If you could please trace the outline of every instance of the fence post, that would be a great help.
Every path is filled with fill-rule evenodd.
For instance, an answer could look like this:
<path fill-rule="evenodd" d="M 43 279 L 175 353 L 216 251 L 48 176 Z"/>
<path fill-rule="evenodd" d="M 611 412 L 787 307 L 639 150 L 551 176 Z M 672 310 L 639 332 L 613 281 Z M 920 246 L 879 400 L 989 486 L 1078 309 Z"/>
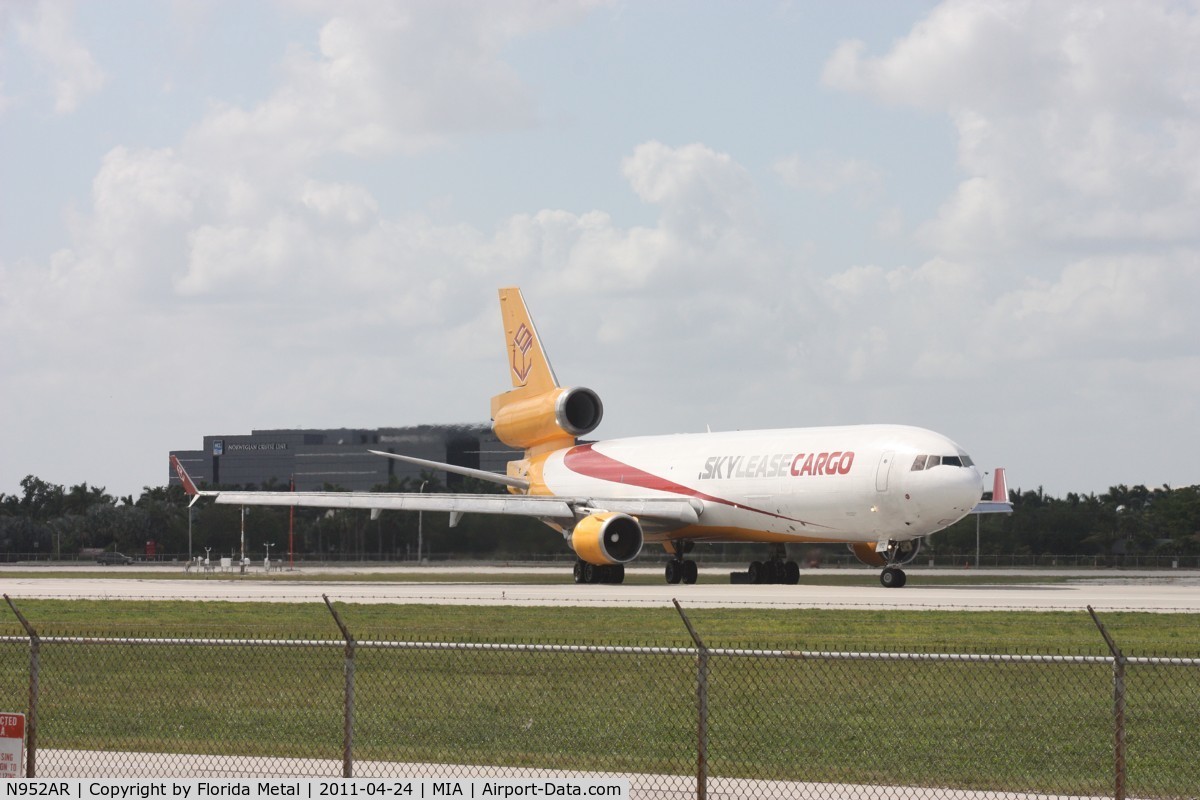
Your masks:
<path fill-rule="evenodd" d="M 24 628 L 30 639 L 30 658 L 29 695 L 26 726 L 26 754 L 25 777 L 31 779 L 36 777 L 36 764 L 38 721 L 38 699 L 40 692 L 40 638 L 33 627 L 17 608 L 9 596 L 4 594 L 4 598 Z"/>
<path fill-rule="evenodd" d="M 696 792 L 697 800 L 707 800 L 708 752 L 708 669 L 709 651 L 680 605 L 677 599 L 672 600 L 697 648 L 697 714 L 698 718 Z"/>
<path fill-rule="evenodd" d="M 353 778 L 353 760 L 352 751 L 354 716 L 354 697 L 355 653 L 356 641 L 333 606 L 327 595 L 322 595 L 324 601 L 340 630 L 346 642 L 344 667 L 345 683 L 344 709 L 343 760 L 343 778 Z"/>
<path fill-rule="evenodd" d="M 1125 704 L 1126 699 L 1125 678 L 1126 658 L 1092 608 L 1089 604 L 1087 609 L 1109 648 L 1113 658 L 1114 714 L 1114 769 L 1115 773 L 1114 788 L 1114 800 L 1126 800 L 1126 749 Z"/>

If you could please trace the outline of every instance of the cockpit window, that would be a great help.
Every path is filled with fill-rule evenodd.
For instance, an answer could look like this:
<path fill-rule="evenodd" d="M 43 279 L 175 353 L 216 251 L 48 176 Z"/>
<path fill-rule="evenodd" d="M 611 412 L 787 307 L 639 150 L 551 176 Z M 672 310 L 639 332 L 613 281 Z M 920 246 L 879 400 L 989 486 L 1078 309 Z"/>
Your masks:
<path fill-rule="evenodd" d="M 973 467 L 973 461 L 963 452 L 956 455 L 935 455 L 923 454 L 915 457 L 911 471 L 923 471 L 941 465 L 957 467 Z"/>

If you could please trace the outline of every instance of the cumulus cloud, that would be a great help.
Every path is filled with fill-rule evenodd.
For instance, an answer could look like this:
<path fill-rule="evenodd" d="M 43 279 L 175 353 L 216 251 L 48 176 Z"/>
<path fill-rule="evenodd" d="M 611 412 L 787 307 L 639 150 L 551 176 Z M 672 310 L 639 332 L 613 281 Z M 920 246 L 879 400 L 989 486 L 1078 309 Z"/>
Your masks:
<path fill-rule="evenodd" d="M 747 171 L 728 154 L 717 152 L 702 144 L 697 143 L 674 148 L 657 141 L 652 141 L 637 146 L 632 154 L 622 161 L 622 172 L 636 193 L 645 202 L 664 208 L 666 224 L 700 230 L 707 236 L 717 236 L 731 228 L 746 228 L 754 225 L 757 212 L 754 187 Z"/>
<path fill-rule="evenodd" d="M 1200 36 L 1200 16 L 1193 7 L 1171 3 L 979 3 L 950 0 L 937 8 L 886 54 L 872 58 L 861 41 L 843 42 L 826 63 L 823 78 L 830 87 L 868 94 L 884 102 L 947 112 L 959 133 L 958 163 L 965 176 L 954 193 L 920 231 L 930 248 L 962 256 L 1050 247 L 1121 246 L 1133 240 L 1161 244 L 1198 243 L 1194 220 L 1200 212 Z"/>
<path fill-rule="evenodd" d="M 1200 217 L 1200 15 L 1193 6 L 1168 3 L 979 3 L 950 0 L 940 5 L 884 54 L 873 57 L 861 41 L 842 42 L 825 64 L 823 79 L 830 87 L 866 94 L 884 102 L 946 113 L 956 127 L 961 180 L 933 217 L 918 225 L 917 239 L 941 259 L 974 267 L 986 289 L 964 305 L 987 311 L 959 321 L 1004 346 L 979 352 L 990 360 L 1128 357 L 1161 358 L 1194 351 L 1199 332 L 1178 298 L 1200 295 L 1200 238 L 1194 220 Z M 827 281 L 835 303 L 862 294 L 858 287 L 871 275 L 899 301 L 895 270 L 867 273 L 852 270 Z"/>
<path fill-rule="evenodd" d="M 695 141 L 624 141 L 616 168 L 647 213 L 640 224 L 622 223 L 616 209 L 533 204 L 485 226 L 394 208 L 342 164 L 404 163 L 472 136 L 538 125 L 538 99 L 505 59 L 515 42 L 587 14 L 588 3 L 313 2 L 299 4 L 322 16 L 317 37 L 282 54 L 275 85 L 258 103 L 214 105 L 171 145 L 114 147 L 98 165 L 86 207 L 71 216 L 71 240 L 41 263 L 0 261 L 0 332 L 15 345 L 0 352 L 5 380 L 28 390 L 17 412 L 38 418 L 37 398 L 104 386 L 115 396 L 98 399 L 111 417 L 132 408 L 144 419 L 170 416 L 141 386 L 165 387 L 178 402 L 204 402 L 203 433 L 225 424 L 386 424 L 432 396 L 444 421 L 480 418 L 479 396 L 453 390 L 474 365 L 493 365 L 497 331 L 491 286 L 524 283 L 553 351 L 583 354 L 557 366 L 565 382 L 611 381 L 597 388 L 613 408 L 642 409 L 625 432 L 879 420 L 939 423 L 929 392 L 962 392 L 955 409 L 970 407 L 975 382 L 1036 392 L 1068 375 L 1094 391 L 1135 377 L 1178 392 L 1200 391 L 1193 376 L 1119 367 L 1146 354 L 1193 364 L 1200 331 L 1183 298 L 1200 296 L 1197 244 L 1196 40 L 1193 16 L 1173 6 L 1150 6 L 1143 16 L 1117 5 L 947 2 L 879 57 L 860 42 L 840 45 L 825 66 L 828 86 L 947 115 L 956 128 L 961 181 L 926 221 L 912 204 L 874 210 L 882 235 L 917 229 L 922 255 L 817 264 L 771 229 L 747 154 Z M 883 171 L 872 163 L 821 151 L 784 153 L 773 160 L 774 179 L 806 192 L 850 195 L 865 205 L 882 194 Z M 127 359 L 130 390 L 113 381 L 112 359 Z M 348 386 L 371 386 L 347 404 Z M 1162 34 L 1161 51 L 1140 40 Z M 1122 28 L 1138 35 L 1118 48 Z"/>
<path fill-rule="evenodd" d="M 774 171 L 785 184 L 794 188 L 813 191 L 823 194 L 831 194 L 841 191 L 849 191 L 861 202 L 867 202 L 878 196 L 882 187 L 882 176 L 880 171 L 864 160 L 855 158 L 841 159 L 826 153 L 810 158 L 794 154 L 778 160 L 773 165 Z"/>
<path fill-rule="evenodd" d="M 73 4 L 48 0 L 41 0 L 25 13 L 13 12 L 15 29 L 21 44 L 30 52 L 46 74 L 50 84 L 56 113 L 68 114 L 76 110 L 86 97 L 99 91 L 105 84 L 106 76 L 89 51 L 80 41 L 74 30 L 72 18 Z"/>
<path fill-rule="evenodd" d="M 197 149 L 224 152 L 235 142 L 245 162 L 306 160 L 331 152 L 363 156 L 397 153 L 412 154 L 443 145 L 452 137 L 463 134 L 533 127 L 537 120 L 536 103 L 504 56 L 504 51 L 514 40 L 579 20 L 592 3 L 548 3 L 529 0 L 482 4 L 450 2 L 314 3 L 332 16 L 320 28 L 315 50 L 293 45 L 282 62 L 283 85 L 267 100 L 249 109 L 226 105 L 215 110 L 191 133 L 190 144 Z"/>

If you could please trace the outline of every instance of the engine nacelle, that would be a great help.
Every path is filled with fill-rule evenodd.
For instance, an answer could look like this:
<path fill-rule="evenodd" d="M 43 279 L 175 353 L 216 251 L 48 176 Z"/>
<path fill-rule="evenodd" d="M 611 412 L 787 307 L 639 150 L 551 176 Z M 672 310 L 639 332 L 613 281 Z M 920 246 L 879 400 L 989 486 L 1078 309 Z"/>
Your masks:
<path fill-rule="evenodd" d="M 624 564 L 636 558 L 642 549 L 644 538 L 640 523 L 634 518 L 626 514 L 614 512 L 604 512 L 590 515 L 577 524 L 570 536 L 569 544 L 581 560 L 596 565 Z"/>
<path fill-rule="evenodd" d="M 507 403 L 495 411 L 493 429 L 499 440 L 512 447 L 529 449 L 559 439 L 573 439 L 591 432 L 601 423 L 604 407 L 595 391 L 582 387 L 560 388 L 519 401 Z"/>
<path fill-rule="evenodd" d="M 849 550 L 854 554 L 859 561 L 869 566 L 882 567 L 889 565 L 886 553 L 877 552 L 873 543 L 855 543 L 847 545 Z M 920 550 L 921 544 L 921 539 L 912 539 L 897 543 L 895 557 L 890 565 L 897 566 L 907 564 L 915 559 Z"/>

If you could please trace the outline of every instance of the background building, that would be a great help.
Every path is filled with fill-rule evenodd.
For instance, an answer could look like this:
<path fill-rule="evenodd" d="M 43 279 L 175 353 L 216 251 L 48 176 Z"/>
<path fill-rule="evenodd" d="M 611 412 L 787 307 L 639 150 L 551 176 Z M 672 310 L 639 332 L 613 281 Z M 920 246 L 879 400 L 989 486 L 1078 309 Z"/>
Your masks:
<path fill-rule="evenodd" d="M 205 435 L 202 450 L 171 450 L 197 483 L 226 486 L 245 486 L 286 488 L 294 476 L 297 491 L 320 490 L 328 486 L 364 492 L 395 478 L 420 480 L 421 467 L 369 454 L 369 449 L 394 452 L 504 474 L 507 462 L 523 455 L 498 441 L 488 425 L 423 425 L 401 428 L 312 430 L 308 429 L 256 430 L 247 435 Z M 452 489 L 462 484 L 463 477 L 442 472 L 437 477 Z M 168 468 L 170 484 L 178 484 L 178 477 Z"/>

